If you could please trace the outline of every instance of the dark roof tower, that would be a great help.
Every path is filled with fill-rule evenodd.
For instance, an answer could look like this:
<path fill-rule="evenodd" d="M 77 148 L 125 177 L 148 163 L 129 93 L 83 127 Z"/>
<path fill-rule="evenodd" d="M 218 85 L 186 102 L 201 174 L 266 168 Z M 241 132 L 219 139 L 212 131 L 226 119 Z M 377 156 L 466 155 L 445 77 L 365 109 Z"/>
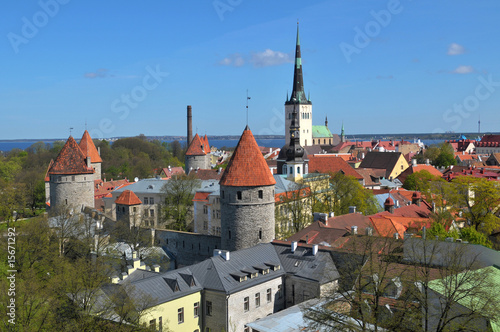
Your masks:
<path fill-rule="evenodd" d="M 304 150 L 300 143 L 300 128 L 298 124 L 297 118 L 297 114 L 295 106 L 292 113 L 292 120 L 290 128 L 290 141 L 289 146 L 286 152 L 287 159 L 285 160 L 288 162 L 292 161 L 299 162 L 303 162 Z"/>
<path fill-rule="evenodd" d="M 311 104 L 310 100 L 306 96 L 304 89 L 303 78 L 302 64 L 301 57 L 300 45 L 299 30 L 299 26 L 297 21 L 297 35 L 296 40 L 295 61 L 294 74 L 292 95 L 291 93 L 290 99 L 285 102 L 285 105 L 290 104 Z"/>

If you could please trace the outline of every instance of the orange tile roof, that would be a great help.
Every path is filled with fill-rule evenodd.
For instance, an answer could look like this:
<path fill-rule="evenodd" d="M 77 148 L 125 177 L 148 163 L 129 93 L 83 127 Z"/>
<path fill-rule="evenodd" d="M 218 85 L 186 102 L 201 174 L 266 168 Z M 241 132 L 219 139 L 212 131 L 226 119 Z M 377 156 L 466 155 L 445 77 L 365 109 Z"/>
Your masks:
<path fill-rule="evenodd" d="M 210 151 L 207 147 L 208 143 L 204 143 L 204 139 L 202 139 L 197 133 L 194 138 L 192 140 L 186 152 L 186 155 L 205 155 L 209 153 Z"/>
<path fill-rule="evenodd" d="M 130 190 L 125 190 L 115 201 L 116 204 L 126 205 L 130 206 L 131 205 L 135 205 L 142 204 L 142 201 L 137 197 L 135 193 Z"/>
<path fill-rule="evenodd" d="M 204 139 L 203 137 L 204 151 L 208 153 L 210 152 L 210 148 L 207 135 L 205 133 Z"/>
<path fill-rule="evenodd" d="M 309 160 L 308 167 L 309 173 L 319 172 L 320 173 L 336 173 L 341 171 L 348 176 L 352 176 L 357 179 L 363 179 L 363 177 L 350 166 L 343 158 L 333 155 L 308 155 Z"/>
<path fill-rule="evenodd" d="M 70 136 L 52 165 L 48 172 L 50 174 L 91 174 L 95 172 L 92 168 L 87 167 L 86 160 L 85 156 L 76 142 L 72 136 Z"/>
<path fill-rule="evenodd" d="M 220 185 L 229 186 L 263 186 L 274 185 L 276 182 L 262 154 L 259 149 L 254 137 L 248 126 L 247 126 L 244 131 L 220 181 Z"/>
<path fill-rule="evenodd" d="M 390 218 L 378 217 L 369 217 L 373 225 L 375 230 L 380 236 L 385 237 L 393 237 L 394 233 L 398 233 L 400 238 L 404 238 L 404 234 L 406 230 L 404 226 L 396 222 L 393 222 Z"/>
<path fill-rule="evenodd" d="M 208 196 L 212 193 L 208 192 L 196 192 L 192 201 L 204 201 L 208 202 Z"/>
<path fill-rule="evenodd" d="M 86 129 L 79 144 L 80 147 L 85 156 L 86 157 L 90 157 L 91 159 L 91 163 L 99 163 L 103 162 L 89 134 L 87 130 Z"/>

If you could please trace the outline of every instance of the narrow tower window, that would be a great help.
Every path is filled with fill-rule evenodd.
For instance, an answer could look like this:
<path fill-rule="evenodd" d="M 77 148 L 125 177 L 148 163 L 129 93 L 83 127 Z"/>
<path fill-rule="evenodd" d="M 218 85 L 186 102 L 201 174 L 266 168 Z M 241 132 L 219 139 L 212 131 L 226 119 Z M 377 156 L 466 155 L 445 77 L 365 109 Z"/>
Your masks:
<path fill-rule="evenodd" d="M 259 228 L 259 240 L 263 239 L 262 238 L 262 228 Z"/>
<path fill-rule="evenodd" d="M 242 195 L 241 191 L 237 191 L 237 199 L 240 200 L 242 199 Z"/>
<path fill-rule="evenodd" d="M 263 199 L 263 190 L 259 190 L 258 193 L 259 199 Z"/>

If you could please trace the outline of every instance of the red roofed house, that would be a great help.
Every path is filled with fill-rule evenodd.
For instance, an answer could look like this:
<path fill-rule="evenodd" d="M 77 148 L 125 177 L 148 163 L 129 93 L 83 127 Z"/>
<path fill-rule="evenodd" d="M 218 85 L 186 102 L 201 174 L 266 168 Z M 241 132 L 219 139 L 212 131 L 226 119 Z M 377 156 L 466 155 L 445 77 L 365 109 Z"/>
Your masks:
<path fill-rule="evenodd" d="M 275 235 L 275 179 L 271 173 L 252 133 L 247 125 L 244 131 L 220 181 L 221 221 L 221 248 L 231 251 L 251 247 L 258 244 L 271 242 Z"/>
<path fill-rule="evenodd" d="M 398 180 L 399 179 L 403 185 L 409 175 L 412 174 L 419 172 L 424 170 L 437 177 L 442 177 L 442 173 L 437 169 L 434 166 L 425 164 L 416 164 L 416 160 L 414 159 L 413 159 L 415 162 L 412 162 L 411 166 L 407 168 L 407 169 L 398 176 Z"/>
<path fill-rule="evenodd" d="M 476 148 L 476 154 L 483 154 L 500 153 L 500 135 L 485 135 L 480 139 L 482 140 L 475 142 Z"/>
<path fill-rule="evenodd" d="M 128 218 L 131 226 L 137 227 L 141 224 L 142 210 L 140 206 L 142 202 L 135 193 L 130 190 L 125 190 L 118 197 L 115 201 L 116 207 L 116 216 L 118 221 L 124 218 Z"/>
<path fill-rule="evenodd" d="M 50 207 L 60 209 L 62 208 L 75 209 L 77 213 L 85 207 L 90 207 L 94 208 L 94 169 L 91 164 L 91 157 L 84 154 L 81 149 L 72 136 L 70 136 L 57 157 L 52 164 L 48 171 L 50 191 Z"/>
<path fill-rule="evenodd" d="M 315 172 L 328 174 L 341 172 L 347 176 L 351 176 L 355 178 L 362 183 L 363 177 L 354 169 L 342 158 L 334 155 L 326 155 L 316 154 L 309 157 L 308 170 L 310 174 Z"/>
<path fill-rule="evenodd" d="M 210 169 L 210 149 L 207 136 L 202 139 L 197 133 L 193 138 L 186 152 L 185 157 L 185 171 L 188 175 L 191 170 L 200 169 Z"/>

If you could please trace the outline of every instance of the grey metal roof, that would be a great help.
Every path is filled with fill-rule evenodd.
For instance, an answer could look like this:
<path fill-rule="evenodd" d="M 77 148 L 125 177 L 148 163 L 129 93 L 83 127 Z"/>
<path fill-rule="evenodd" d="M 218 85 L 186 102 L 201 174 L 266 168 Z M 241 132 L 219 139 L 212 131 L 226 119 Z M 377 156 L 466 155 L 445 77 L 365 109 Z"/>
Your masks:
<path fill-rule="evenodd" d="M 135 286 L 128 291 L 130 297 L 143 296 L 145 295 L 151 297 L 151 306 L 153 306 L 182 297 L 202 290 L 201 284 L 193 274 L 189 268 L 184 268 L 162 273 L 149 272 L 141 270 L 136 270 L 125 279 L 118 284 L 125 285 L 129 284 Z M 186 276 L 192 277 L 194 281 L 194 285 L 192 286 Z M 175 290 L 174 284 L 178 284 L 178 291 Z"/>
<path fill-rule="evenodd" d="M 276 182 L 275 187 L 275 193 L 277 194 L 285 192 L 293 191 L 301 188 L 302 187 L 298 184 L 292 181 L 290 181 L 286 179 L 286 175 L 282 175 L 276 174 L 273 176 Z"/>
<path fill-rule="evenodd" d="M 294 276 L 309 280 L 316 281 L 322 284 L 338 279 L 340 276 L 331 256 L 330 252 L 319 250 L 316 255 L 313 255 L 312 248 L 303 247 L 299 247 L 292 253 L 290 245 L 280 244 L 273 243 L 274 247 L 282 264 L 283 270 L 285 270 L 287 274 L 293 274 Z"/>
<path fill-rule="evenodd" d="M 137 194 L 138 193 L 142 194 L 149 193 L 161 193 L 163 186 L 169 181 L 161 179 L 154 178 L 148 179 L 143 179 L 124 187 L 118 189 L 113 192 L 120 193 L 126 190 L 130 190 Z"/>
<path fill-rule="evenodd" d="M 230 259 L 226 261 L 224 258 L 219 255 L 208 259 L 202 262 L 189 267 L 193 273 L 201 282 L 206 289 L 222 291 L 228 294 L 236 292 L 282 276 L 286 272 L 281 269 L 275 271 L 270 269 L 269 273 L 264 275 L 260 274 L 254 278 L 247 278 L 247 280 L 240 282 L 232 276 L 243 271 L 268 261 L 280 261 L 278 256 L 271 243 L 265 243 L 249 248 L 236 251 L 230 252 Z"/>

